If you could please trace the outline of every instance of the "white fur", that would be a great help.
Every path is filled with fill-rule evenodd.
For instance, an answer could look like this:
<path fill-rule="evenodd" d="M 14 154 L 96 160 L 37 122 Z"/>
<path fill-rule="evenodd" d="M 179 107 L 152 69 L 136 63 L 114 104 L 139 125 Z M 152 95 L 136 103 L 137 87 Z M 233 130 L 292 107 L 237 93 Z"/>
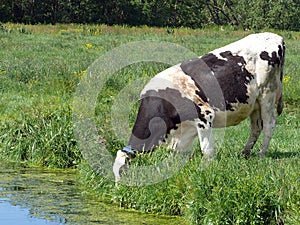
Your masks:
<path fill-rule="evenodd" d="M 117 153 L 115 161 L 113 167 L 113 172 L 115 176 L 115 182 L 118 183 L 120 179 L 120 168 L 125 165 L 126 165 L 126 160 L 127 154 L 124 152 L 120 150 L 118 151 L 117 152 Z"/>

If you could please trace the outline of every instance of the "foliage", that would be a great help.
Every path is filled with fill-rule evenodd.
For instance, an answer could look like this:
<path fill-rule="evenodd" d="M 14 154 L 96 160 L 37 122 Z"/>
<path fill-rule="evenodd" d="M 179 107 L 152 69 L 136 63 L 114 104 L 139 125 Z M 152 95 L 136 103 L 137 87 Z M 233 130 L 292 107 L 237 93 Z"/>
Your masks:
<path fill-rule="evenodd" d="M 3 0 L 0 5 L 0 22 L 7 22 L 32 23 L 30 24 L 43 23 L 102 23 L 109 24 L 148 25 L 153 26 L 188 27 L 197 28 L 213 24 L 220 25 L 230 25 L 246 29 L 256 29 L 269 28 L 295 30 L 300 30 L 300 20 L 298 15 L 300 14 L 300 0 L 256 0 L 252 1 L 246 0 L 163 0 L 118 0 L 114 1 L 106 0 L 99 1 L 93 0 L 86 0 L 82 1 L 74 0 L 70 1 L 56 0 L 30 0 L 26 1 L 20 0 Z"/>

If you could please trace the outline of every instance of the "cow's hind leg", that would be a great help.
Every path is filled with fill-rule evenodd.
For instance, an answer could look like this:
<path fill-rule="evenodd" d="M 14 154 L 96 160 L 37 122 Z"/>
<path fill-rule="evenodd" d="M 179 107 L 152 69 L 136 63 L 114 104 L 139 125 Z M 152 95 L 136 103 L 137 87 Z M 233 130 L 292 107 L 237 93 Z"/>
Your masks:
<path fill-rule="evenodd" d="M 261 150 L 259 153 L 261 156 L 265 156 L 266 153 L 275 127 L 276 125 L 276 95 L 272 93 L 266 93 L 262 98 L 260 103 L 261 109 L 261 116 L 263 123 L 263 129 L 264 137 Z"/>
<path fill-rule="evenodd" d="M 242 152 L 243 155 L 247 157 L 248 156 L 250 156 L 251 152 L 251 150 L 257 141 L 261 132 L 263 127 L 261 115 L 261 112 L 259 104 L 256 104 L 254 111 L 252 112 L 250 116 L 251 124 L 250 137 L 249 135 L 248 141 Z"/>

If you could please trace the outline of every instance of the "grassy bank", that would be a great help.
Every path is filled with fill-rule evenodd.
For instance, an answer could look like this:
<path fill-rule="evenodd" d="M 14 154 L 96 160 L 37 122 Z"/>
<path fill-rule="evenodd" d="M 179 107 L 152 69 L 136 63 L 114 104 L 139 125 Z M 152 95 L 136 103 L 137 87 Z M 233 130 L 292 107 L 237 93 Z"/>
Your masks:
<path fill-rule="evenodd" d="M 251 32 L 233 31 L 217 27 L 205 30 L 155 28 L 144 27 L 140 28 L 77 25 L 37 26 L 30 26 L 11 24 L 3 24 L 0 29 L 0 90 L 1 96 L 0 119 L 0 159 L 30 165 L 66 168 L 75 166 L 79 169 L 83 183 L 90 190 L 114 203 L 126 208 L 132 208 L 148 212 L 177 215 L 183 215 L 188 224 L 275 224 L 283 221 L 287 224 L 300 224 L 300 175 L 299 169 L 300 143 L 298 139 L 300 130 L 300 111 L 298 106 L 300 102 L 300 55 L 300 33 L 292 32 L 276 32 L 284 36 L 287 47 L 283 94 L 284 92 L 285 109 L 278 122 L 266 159 L 261 159 L 255 156 L 248 160 L 239 157 L 239 153 L 247 139 L 249 131 L 248 120 L 238 126 L 226 129 L 225 140 L 219 151 L 217 158 L 207 169 L 201 171 L 201 157 L 199 147 L 195 146 L 195 154 L 187 165 L 175 176 L 158 184 L 140 187 L 115 186 L 112 182 L 96 175 L 83 160 L 73 134 L 72 113 L 72 101 L 76 87 L 88 67 L 99 57 L 113 48 L 132 41 L 153 40 L 172 42 L 185 47 L 199 55 L 243 37 Z M 125 68 L 112 76 L 99 95 L 96 111 L 97 126 L 102 137 L 106 140 L 107 148 L 114 152 L 120 148 L 124 143 L 117 138 L 111 126 L 111 107 L 119 92 L 131 81 L 141 77 L 149 77 L 167 67 L 167 65 L 152 63 L 140 63 Z M 151 160 L 161 160 L 161 155 L 156 153 Z M 132 112 L 130 117 L 132 122 L 136 112 Z M 257 145 L 253 152 L 259 151 Z"/>

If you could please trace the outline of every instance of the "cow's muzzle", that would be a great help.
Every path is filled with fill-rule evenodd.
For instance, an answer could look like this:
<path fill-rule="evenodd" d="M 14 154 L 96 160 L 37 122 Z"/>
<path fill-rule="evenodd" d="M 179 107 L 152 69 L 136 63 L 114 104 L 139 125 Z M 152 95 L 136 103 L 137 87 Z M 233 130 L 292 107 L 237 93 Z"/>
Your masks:
<path fill-rule="evenodd" d="M 135 157 L 136 156 L 134 152 L 129 145 L 121 150 L 118 151 L 114 163 L 113 168 L 113 172 L 115 176 L 115 183 L 117 184 L 120 180 L 122 174 L 125 173 L 129 166 L 130 159 Z"/>

